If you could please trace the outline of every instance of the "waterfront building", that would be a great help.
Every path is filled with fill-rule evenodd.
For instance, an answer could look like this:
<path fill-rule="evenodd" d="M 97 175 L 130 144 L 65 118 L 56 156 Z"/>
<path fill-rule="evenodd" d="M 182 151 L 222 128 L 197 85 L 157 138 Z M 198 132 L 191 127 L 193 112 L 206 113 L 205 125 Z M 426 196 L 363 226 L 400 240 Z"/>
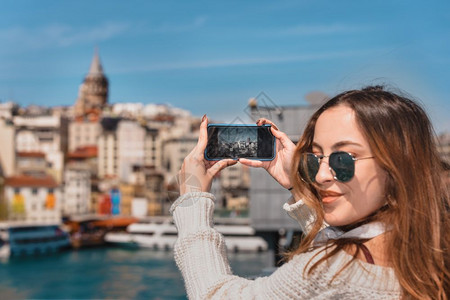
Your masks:
<path fill-rule="evenodd" d="M 127 120 L 122 120 L 118 125 L 116 134 L 117 138 L 116 145 L 117 145 L 118 155 L 117 160 L 118 170 L 117 174 L 121 182 L 128 182 L 134 165 L 142 165 L 144 161 L 144 153 L 146 131 L 145 128 L 135 121 Z"/>
<path fill-rule="evenodd" d="M 94 146 L 86 146 L 80 147 L 71 152 L 67 153 L 67 165 L 75 165 L 89 173 L 90 189 L 90 197 L 88 207 L 89 213 L 93 213 L 97 211 L 98 189 L 98 184 L 99 182 L 97 174 L 98 168 L 98 149 L 96 145 Z"/>
<path fill-rule="evenodd" d="M 0 103 L 0 119 L 9 120 L 11 120 L 13 116 L 13 115 L 17 114 L 18 110 L 19 110 L 19 106 L 15 103 L 11 101 L 3 103 Z"/>
<path fill-rule="evenodd" d="M 263 231 L 277 231 L 282 228 L 287 229 L 298 229 L 298 224 L 286 215 L 282 208 L 283 204 L 287 201 L 290 196 L 289 192 L 278 184 L 265 170 L 257 168 L 250 168 L 250 174 L 251 182 L 249 195 L 250 199 L 250 214 L 252 225 L 256 230 Z M 251 109 L 252 118 L 256 120 L 263 117 L 272 120 L 281 131 L 285 132 L 290 139 L 295 143 L 298 141 L 310 116 L 318 108 L 313 105 L 306 105 L 302 106 L 287 106 L 255 107 Z"/>
<path fill-rule="evenodd" d="M 15 134 L 16 130 L 13 123 L 11 119 L 6 119 L 0 118 L 0 162 L 2 165 L 3 173 L 5 177 L 12 176 L 15 172 L 16 159 L 15 154 Z"/>
<path fill-rule="evenodd" d="M 60 116 L 45 115 L 41 116 L 31 115 L 26 116 L 16 116 L 13 118 L 13 122 L 16 129 L 15 140 L 15 151 L 20 152 L 40 152 L 45 153 L 46 159 L 48 163 L 48 172 L 53 175 L 53 176 L 57 182 L 61 182 L 64 165 L 64 155 L 67 151 L 67 119 Z"/>
<path fill-rule="evenodd" d="M 46 174 L 48 162 L 47 162 L 45 153 L 41 152 L 17 152 L 16 155 L 17 164 L 16 167 L 16 174 L 23 174 L 35 176 L 36 175 L 38 176 L 42 174 Z"/>
<path fill-rule="evenodd" d="M 143 112 L 144 106 L 142 103 L 114 103 L 116 104 L 112 104 L 112 110 L 111 112 L 113 116 L 115 116 L 123 118 L 134 119 L 138 119 L 142 117 L 143 116 Z"/>
<path fill-rule="evenodd" d="M 145 130 L 146 130 L 145 134 L 144 143 L 144 160 L 143 162 L 144 166 L 152 166 L 159 170 L 163 169 L 162 168 L 162 140 L 158 129 L 152 128 L 145 126 Z"/>
<path fill-rule="evenodd" d="M 4 185 L 5 181 L 4 174 L 2 166 L 2 162 L 0 158 L 0 220 L 7 220 L 8 218 L 8 208 L 7 203 L 5 199 L 4 190 Z"/>
<path fill-rule="evenodd" d="M 198 141 L 198 131 L 194 132 L 190 132 L 177 137 L 168 137 L 163 140 L 163 160 L 162 164 L 163 168 L 166 173 L 166 178 L 167 182 L 173 181 L 177 175 L 183 163 L 184 159 L 192 150 L 196 145 Z"/>
<path fill-rule="evenodd" d="M 101 126 L 98 120 L 81 119 L 77 119 L 70 122 L 68 127 L 69 135 L 69 142 L 68 151 L 74 151 L 79 148 L 89 146 L 96 146 L 97 144 L 98 138 L 101 132 Z"/>
<path fill-rule="evenodd" d="M 107 176 L 116 176 L 120 181 L 129 182 L 133 165 L 142 165 L 144 161 L 144 150 L 146 130 L 136 122 L 134 121 L 117 118 L 104 118 L 101 120 L 102 132 L 99 137 L 98 150 L 98 173 L 100 178 Z"/>
<path fill-rule="evenodd" d="M 160 169 L 162 166 L 162 141 L 159 135 L 159 130 L 151 128 L 137 121 L 110 117 L 104 117 L 101 121 L 102 130 L 98 140 L 99 153 L 98 160 L 98 173 L 100 178 L 107 176 L 115 176 L 122 182 L 130 182 L 132 179 L 133 166 L 152 166 Z"/>
<path fill-rule="evenodd" d="M 116 118 L 106 117 L 101 120 L 102 131 L 98 139 L 98 174 L 99 178 L 111 177 L 115 176 L 118 177 L 118 160 L 119 156 L 118 149 L 117 133 L 116 133 L 118 125 L 121 120 L 120 118 Z"/>
<path fill-rule="evenodd" d="M 80 164 L 86 164 L 93 180 L 97 176 L 98 166 L 97 168 L 98 152 L 98 148 L 95 144 L 90 146 L 84 146 L 77 148 L 73 151 L 69 152 L 67 155 L 67 164 L 75 163 Z"/>
<path fill-rule="evenodd" d="M 148 216 L 147 214 L 148 208 L 148 203 L 147 199 L 143 198 L 133 198 L 131 204 L 131 216 L 138 218 L 142 218 Z"/>
<path fill-rule="evenodd" d="M 100 116 L 102 111 L 107 104 L 108 98 L 108 80 L 103 71 L 98 52 L 96 49 L 93 57 L 88 74 L 87 74 L 79 88 L 79 93 L 74 108 L 74 113 L 76 118 L 85 118 L 86 116 L 90 116 L 95 119 L 96 117 Z"/>
<path fill-rule="evenodd" d="M 133 172 L 130 179 L 130 184 L 123 184 L 123 190 L 121 187 L 122 195 L 122 206 L 124 214 L 131 214 L 133 210 L 133 203 L 134 199 L 140 199 L 138 202 L 145 198 L 146 203 L 145 208 L 146 212 L 141 212 L 146 216 L 160 215 L 168 212 L 168 209 L 165 204 L 167 199 L 167 193 L 164 180 L 165 178 L 163 173 L 153 166 L 143 166 L 135 165 L 133 168 Z"/>
<path fill-rule="evenodd" d="M 64 174 L 64 186 L 62 206 L 62 214 L 66 216 L 81 215 L 91 213 L 91 171 L 89 165 L 86 163 L 72 161 L 66 165 L 66 168 Z"/>
<path fill-rule="evenodd" d="M 283 249 L 278 249 L 279 241 L 284 240 L 288 246 L 292 241 L 292 233 L 300 230 L 298 223 L 289 217 L 282 208 L 283 204 L 287 202 L 291 195 L 289 191 L 280 186 L 266 171 L 260 168 L 251 168 L 250 173 L 251 183 L 249 193 L 250 210 L 249 213 L 252 227 L 256 230 L 258 235 L 262 236 L 269 243 L 269 247 L 275 251 L 275 262 L 279 262 L 281 257 L 279 254 Z M 260 118 L 266 118 L 274 122 L 281 131 L 285 132 L 290 139 L 295 143 L 298 141 L 310 116 L 317 110 L 319 103 L 325 98 L 319 99 L 316 98 L 317 101 L 311 101 L 310 105 L 288 106 L 279 106 L 272 102 L 264 105 L 260 105 L 253 98 L 249 104 L 249 115 L 255 121 Z M 282 235 L 287 234 L 288 239 Z"/>
<path fill-rule="evenodd" d="M 125 183 L 120 183 L 119 188 L 120 192 L 122 196 L 121 207 L 121 214 L 125 216 L 131 216 L 132 214 L 132 202 L 137 192 L 136 193 L 137 186 L 133 184 Z"/>
<path fill-rule="evenodd" d="M 143 170 L 145 181 L 144 195 L 148 202 L 147 207 L 147 215 L 151 216 L 158 215 L 163 215 L 167 214 L 171 204 L 167 202 L 167 191 L 165 181 L 165 177 L 163 172 L 152 166 L 146 166 Z"/>
<path fill-rule="evenodd" d="M 249 167 L 241 164 L 236 164 L 221 171 L 218 178 L 220 182 L 220 186 L 221 190 L 220 197 L 216 197 L 217 201 L 216 205 L 220 208 L 224 208 L 228 210 L 239 210 L 239 211 L 248 209 L 248 195 L 250 184 L 250 174 Z"/>
<path fill-rule="evenodd" d="M 5 197 L 8 204 L 9 216 L 9 220 L 14 221 L 39 222 L 48 223 L 61 222 L 61 195 L 59 186 L 55 180 L 49 175 L 43 175 L 37 176 L 19 175 L 7 177 L 5 181 Z"/>

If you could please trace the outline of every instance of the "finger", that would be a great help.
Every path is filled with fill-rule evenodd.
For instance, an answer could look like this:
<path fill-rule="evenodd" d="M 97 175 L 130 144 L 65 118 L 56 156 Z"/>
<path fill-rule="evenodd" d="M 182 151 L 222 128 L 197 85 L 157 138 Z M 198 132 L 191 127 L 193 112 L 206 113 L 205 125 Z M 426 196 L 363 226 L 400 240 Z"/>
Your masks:
<path fill-rule="evenodd" d="M 284 132 L 279 131 L 278 129 L 272 128 L 271 131 L 274 136 L 280 141 L 282 146 L 285 148 L 295 148 L 295 145 Z"/>
<path fill-rule="evenodd" d="M 203 153 L 204 149 L 206 148 L 208 135 L 207 133 L 207 129 L 208 119 L 206 115 L 206 114 L 202 117 L 202 121 L 200 126 L 199 137 L 197 145 L 197 151 L 199 151 Z"/>
<path fill-rule="evenodd" d="M 276 129 L 279 130 L 277 126 L 271 121 L 267 119 L 263 118 L 261 118 L 257 121 L 257 125 L 259 126 L 267 124 L 269 124 Z"/>
<path fill-rule="evenodd" d="M 212 167 L 207 170 L 207 172 L 211 178 L 213 177 L 219 172 L 223 169 L 227 167 L 235 164 L 239 161 L 231 159 L 230 159 L 226 159 L 218 161 L 217 161 Z"/>
<path fill-rule="evenodd" d="M 252 167 L 259 168 L 264 167 L 264 162 L 257 160 L 253 160 L 242 158 L 240 158 L 239 161 L 241 164 Z"/>
<path fill-rule="evenodd" d="M 205 160 L 205 165 L 207 170 L 208 169 L 215 165 L 218 161 L 211 161 Z"/>

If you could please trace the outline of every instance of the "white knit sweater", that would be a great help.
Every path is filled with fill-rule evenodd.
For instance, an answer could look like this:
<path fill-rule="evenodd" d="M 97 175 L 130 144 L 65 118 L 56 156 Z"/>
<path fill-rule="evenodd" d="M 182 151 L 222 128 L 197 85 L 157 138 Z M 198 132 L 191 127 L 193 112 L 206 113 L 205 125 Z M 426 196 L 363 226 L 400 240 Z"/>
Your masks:
<path fill-rule="evenodd" d="M 171 209 L 178 232 L 178 239 L 175 245 L 175 260 L 184 278 L 187 294 L 190 299 L 399 299 L 401 295 L 400 286 L 392 269 L 370 264 L 357 260 L 352 263 L 333 280 L 333 276 L 348 262 L 353 258 L 343 251 L 324 262 L 310 275 L 303 272 L 310 259 L 313 263 L 323 256 L 322 248 L 295 256 L 292 260 L 286 263 L 269 276 L 251 280 L 233 275 L 227 258 L 224 237 L 213 228 L 214 195 L 207 193 L 191 193 L 182 196 L 174 203 Z M 292 217 L 297 214 L 293 210 L 301 210 L 302 206 L 297 204 L 287 209 Z M 306 212 L 297 212 L 300 217 Z"/>

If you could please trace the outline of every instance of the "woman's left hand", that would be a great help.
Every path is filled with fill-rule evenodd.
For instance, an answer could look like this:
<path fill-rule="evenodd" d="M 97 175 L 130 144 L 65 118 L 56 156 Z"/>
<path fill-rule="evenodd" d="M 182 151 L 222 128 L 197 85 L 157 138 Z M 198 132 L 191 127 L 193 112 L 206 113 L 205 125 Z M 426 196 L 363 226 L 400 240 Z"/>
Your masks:
<path fill-rule="evenodd" d="M 212 181 L 215 175 L 220 171 L 228 166 L 236 164 L 238 160 L 226 159 L 218 161 L 209 161 L 204 158 L 204 152 L 207 145 L 207 141 L 208 137 L 207 132 L 207 117 L 204 115 L 201 122 L 198 142 L 196 146 L 184 160 L 183 164 L 179 173 L 180 195 L 191 192 L 209 192 L 211 187 Z"/>

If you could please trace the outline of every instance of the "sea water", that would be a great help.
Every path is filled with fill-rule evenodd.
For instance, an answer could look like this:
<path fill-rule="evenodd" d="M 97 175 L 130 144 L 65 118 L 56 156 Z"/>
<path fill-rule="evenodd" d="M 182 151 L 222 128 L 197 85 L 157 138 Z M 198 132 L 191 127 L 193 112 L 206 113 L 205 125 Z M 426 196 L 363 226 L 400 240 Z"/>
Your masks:
<path fill-rule="evenodd" d="M 181 275 L 175 264 L 172 251 L 159 251 L 144 249 L 129 249 L 104 247 L 60 252 L 55 254 L 13 258 L 0 262 L 0 299 L 187 299 Z M 234 274 L 245 277 L 252 277 L 260 275 L 264 268 L 271 267 L 273 254 L 269 252 L 261 253 L 230 253 L 229 258 Z"/>

